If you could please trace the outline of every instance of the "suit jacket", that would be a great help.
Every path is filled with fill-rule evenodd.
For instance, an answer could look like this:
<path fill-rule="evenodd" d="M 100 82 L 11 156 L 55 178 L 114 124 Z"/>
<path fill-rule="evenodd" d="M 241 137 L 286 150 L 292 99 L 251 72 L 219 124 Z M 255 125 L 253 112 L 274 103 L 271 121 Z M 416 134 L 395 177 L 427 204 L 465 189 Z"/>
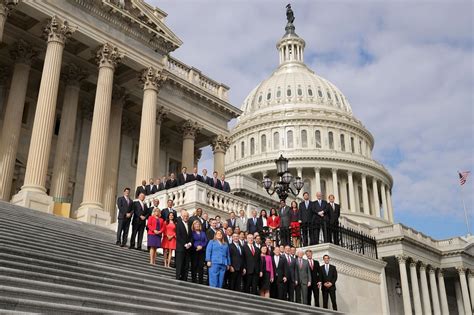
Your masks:
<path fill-rule="evenodd" d="M 246 232 L 247 230 L 247 217 L 244 217 L 243 221 L 241 217 L 239 217 L 237 218 L 236 227 L 239 227 L 240 231 Z"/>
<path fill-rule="evenodd" d="M 219 179 L 216 179 L 212 177 L 211 179 L 210 177 L 210 185 L 215 188 L 221 190 L 222 190 L 222 188 L 221 183 Z"/>
<path fill-rule="evenodd" d="M 206 235 L 208 239 L 209 240 L 213 240 L 214 238 L 215 232 L 216 234 L 217 229 L 215 230 L 214 230 L 211 228 L 210 228 L 206 231 Z"/>
<path fill-rule="evenodd" d="M 174 213 L 174 215 L 175 221 L 178 217 L 177 216 L 177 212 L 176 210 L 172 208 L 170 212 L 170 210 L 169 208 L 166 208 L 162 209 L 161 213 L 161 217 L 166 221 L 168 219 L 169 213 Z"/>
<path fill-rule="evenodd" d="M 201 176 L 202 178 L 202 182 L 207 184 L 211 186 L 213 186 L 212 179 L 212 178 L 206 175 L 207 176 Z"/>
<path fill-rule="evenodd" d="M 288 270 L 289 272 L 287 274 L 288 281 L 289 281 L 293 282 L 299 280 L 295 277 L 297 277 L 296 272 L 296 259 L 290 256 L 289 255 L 290 262 L 288 262 L 288 258 L 287 258 L 286 254 L 281 255 L 288 266 Z"/>
<path fill-rule="evenodd" d="M 281 208 L 279 209 L 280 223 L 280 227 L 283 228 L 287 228 L 290 226 L 291 218 L 291 208 L 288 206 L 283 207 L 285 208 Z"/>
<path fill-rule="evenodd" d="M 132 225 L 142 224 L 145 225 L 146 223 L 146 219 L 148 218 L 151 213 L 149 209 L 145 203 L 143 203 L 143 208 L 141 205 L 139 201 L 134 201 L 132 205 L 133 213 Z M 139 216 L 144 216 L 145 220 L 141 220 Z"/>
<path fill-rule="evenodd" d="M 155 185 L 155 191 L 151 193 L 155 193 L 160 191 L 165 190 L 165 183 L 161 183 L 157 185 Z"/>
<path fill-rule="evenodd" d="M 312 258 L 313 263 L 313 267 L 312 270 L 310 265 L 311 280 L 312 284 L 316 284 L 316 283 L 321 281 L 321 271 L 320 266 L 317 260 L 313 259 Z M 309 258 L 308 260 L 308 266 L 309 264 Z"/>
<path fill-rule="evenodd" d="M 194 174 L 188 174 L 189 179 L 188 182 L 195 181 L 203 182 L 203 179 L 201 175 L 197 174 L 196 173 L 196 177 Z"/>
<path fill-rule="evenodd" d="M 184 173 L 180 173 L 179 175 L 178 173 L 178 185 L 183 185 L 191 180 L 191 178 L 190 174 L 186 174 L 186 179 L 183 174 Z"/>
<path fill-rule="evenodd" d="M 168 179 L 165 186 L 165 189 L 170 189 L 178 186 L 179 185 L 177 180 L 175 178 L 174 180 Z"/>
<path fill-rule="evenodd" d="M 299 205 L 299 220 L 304 224 L 311 223 L 313 214 L 312 211 L 312 202 L 310 201 L 308 201 L 308 206 L 307 208 L 304 199 Z"/>
<path fill-rule="evenodd" d="M 299 259 L 300 258 L 296 258 L 296 276 L 298 280 L 298 283 L 302 285 L 307 285 L 309 281 L 310 283 L 311 281 L 311 272 L 308 261 L 305 259 L 301 259 L 301 264 L 300 266 Z"/>
<path fill-rule="evenodd" d="M 122 196 L 117 199 L 118 215 L 117 219 L 127 219 L 126 216 L 127 213 L 131 213 L 133 211 L 132 204 L 133 206 L 133 202 L 129 197 L 128 200 L 128 204 L 126 198 L 123 196 Z"/>
<path fill-rule="evenodd" d="M 327 203 L 326 209 L 326 213 L 327 213 L 329 219 L 329 223 L 331 226 L 336 225 L 339 223 L 340 211 L 340 205 L 336 203 L 334 203 L 334 209 L 332 208 L 330 203 Z"/>
<path fill-rule="evenodd" d="M 150 195 L 157 192 L 157 186 L 153 184 L 154 185 L 147 185 L 145 189 L 146 189 L 146 195 Z"/>
<path fill-rule="evenodd" d="M 260 271 L 260 250 L 253 243 L 254 251 L 254 255 L 252 255 L 252 252 L 247 244 L 243 246 L 244 266 L 245 270 L 246 268 L 246 274 L 258 274 Z"/>
<path fill-rule="evenodd" d="M 223 184 L 222 185 L 222 181 L 219 181 L 222 188 L 220 189 L 223 190 L 225 192 L 229 192 L 231 191 L 230 184 L 226 181 L 225 180 Z"/>
<path fill-rule="evenodd" d="M 255 224 L 253 221 L 253 217 L 247 220 L 247 226 L 246 231 L 251 234 L 253 234 L 258 231 L 257 224 L 258 218 L 255 218 Z"/>
<path fill-rule="evenodd" d="M 328 217 L 326 214 L 327 208 L 327 203 L 325 200 L 321 200 L 321 207 L 319 204 L 318 200 L 314 200 L 316 201 L 313 201 L 312 210 L 313 215 L 312 217 L 313 221 L 312 222 L 317 224 L 321 224 L 322 222 L 327 221 Z M 321 210 L 322 211 L 325 213 L 324 217 L 322 217 L 318 214 Z"/>
<path fill-rule="evenodd" d="M 190 250 L 185 248 L 185 244 L 190 243 L 192 242 L 192 238 L 191 229 L 186 229 L 185 224 L 181 217 L 179 217 L 176 224 L 176 251 L 181 251 L 181 252 Z"/>
<path fill-rule="evenodd" d="M 195 215 L 194 215 L 190 217 L 188 221 L 190 229 L 191 228 L 192 228 L 193 223 L 197 220 L 201 222 L 203 232 L 204 230 L 205 232 L 204 222 L 205 220 L 204 219 L 199 217 Z"/>
<path fill-rule="evenodd" d="M 263 221 L 262 217 L 258 217 L 257 220 L 257 230 L 258 232 L 262 232 L 263 230 Z M 267 219 L 267 227 L 268 225 L 268 217 Z"/>
<path fill-rule="evenodd" d="M 235 270 L 236 271 L 240 271 L 243 269 L 244 263 L 243 248 L 239 245 L 241 244 L 236 245 L 236 244 L 232 242 L 229 246 L 230 256 L 230 264 Z M 240 252 L 239 250 L 240 247 Z"/>
<path fill-rule="evenodd" d="M 286 277 L 289 272 L 289 268 L 283 255 L 280 255 L 278 266 L 275 261 L 275 256 L 272 257 L 272 261 L 274 272 L 274 282 L 279 283 L 283 283 L 283 278 Z"/>
<path fill-rule="evenodd" d="M 209 241 L 208 245 L 206 247 L 206 255 L 205 260 L 212 263 L 213 264 L 218 264 L 229 265 L 230 263 L 229 251 L 229 247 L 227 243 L 224 242 L 222 245 L 218 240 L 211 240 L 213 241 Z"/>
<path fill-rule="evenodd" d="M 330 264 L 329 265 L 329 271 L 327 274 L 325 270 L 325 266 L 324 264 L 320 267 L 321 277 L 321 281 L 323 285 L 326 281 L 327 282 L 331 282 L 333 285 L 329 289 L 329 291 L 334 290 L 336 290 L 336 284 L 335 284 L 337 280 L 337 271 L 335 266 Z M 322 287 L 323 291 L 327 289 L 323 286 Z"/>
<path fill-rule="evenodd" d="M 140 193 L 144 193 L 145 195 L 147 194 L 146 191 L 146 186 L 139 185 L 141 186 L 137 186 L 135 196 L 135 198 L 139 198 L 138 197 Z"/>
<path fill-rule="evenodd" d="M 228 226 L 232 228 L 234 230 L 236 226 L 237 222 L 238 219 L 236 217 L 234 220 L 234 224 L 232 224 L 232 220 L 231 219 L 227 219 Z"/>

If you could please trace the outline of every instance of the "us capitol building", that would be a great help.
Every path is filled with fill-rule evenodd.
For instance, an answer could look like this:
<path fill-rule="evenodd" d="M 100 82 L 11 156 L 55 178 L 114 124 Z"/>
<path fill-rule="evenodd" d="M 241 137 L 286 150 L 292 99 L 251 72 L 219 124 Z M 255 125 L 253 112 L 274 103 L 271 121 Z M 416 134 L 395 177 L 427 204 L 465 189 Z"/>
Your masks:
<path fill-rule="evenodd" d="M 148 202 L 158 198 L 162 206 L 169 198 L 174 199 L 176 208 L 192 210 L 200 206 L 212 216 L 219 214 L 225 218 L 230 211 L 267 209 L 278 201 L 266 193 L 261 183 L 265 176 L 276 179 L 274 161 L 281 153 L 289 159 L 290 171 L 304 180 L 304 188 L 313 198 L 319 190 L 325 195 L 334 194 L 341 205 L 343 226 L 377 239 L 377 257 L 372 257 L 331 244 L 322 244 L 310 247 L 320 261 L 323 254 L 329 254 L 339 273 L 337 294 L 340 311 L 353 314 L 471 314 L 474 301 L 474 249 L 472 236 L 436 240 L 394 220 L 392 197 L 393 179 L 385 167 L 371 158 L 375 138 L 353 114 L 349 101 L 336 86 L 307 67 L 304 62 L 305 41 L 297 35 L 293 24 L 288 22 L 283 36 L 277 43 L 278 68 L 252 90 L 239 110 L 228 102 L 229 87 L 205 75 L 202 71 L 171 56 L 183 43 L 165 24 L 166 13 L 140 0 L 91 0 L 37 1 L 0 0 L 0 199 L 15 204 L 115 229 L 115 201 L 125 187 L 134 187 L 144 179 L 155 178 L 198 165 L 202 148 L 211 145 L 214 155 L 214 168 L 229 181 L 232 191 L 225 193 L 199 182 L 193 182 L 146 197 Z M 237 125 L 230 130 L 227 123 L 238 117 Z"/>

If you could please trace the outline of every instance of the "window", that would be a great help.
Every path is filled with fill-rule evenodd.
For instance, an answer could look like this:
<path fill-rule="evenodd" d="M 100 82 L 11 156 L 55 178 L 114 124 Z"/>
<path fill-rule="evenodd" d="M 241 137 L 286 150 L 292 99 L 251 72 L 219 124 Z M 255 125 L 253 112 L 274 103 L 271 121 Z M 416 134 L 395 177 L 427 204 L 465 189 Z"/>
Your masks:
<path fill-rule="evenodd" d="M 329 132 L 328 135 L 329 149 L 334 149 L 334 145 L 333 132 Z"/>
<path fill-rule="evenodd" d="M 241 158 L 244 158 L 245 156 L 245 144 L 243 140 L 241 143 Z"/>
<path fill-rule="evenodd" d="M 355 153 L 355 152 L 354 137 L 352 137 L 350 138 L 351 142 L 351 152 L 354 153 Z"/>
<path fill-rule="evenodd" d="M 301 143 L 303 148 L 306 148 L 308 143 L 307 142 L 307 132 L 306 130 L 302 130 L 301 133 Z"/>
<path fill-rule="evenodd" d="M 293 132 L 294 131 L 290 130 L 288 131 L 287 132 L 287 147 L 289 148 L 293 148 Z"/>
<path fill-rule="evenodd" d="M 302 96 L 302 89 L 299 87 L 298 86 L 297 92 L 298 96 Z"/>
<path fill-rule="evenodd" d="M 322 97 L 323 96 L 322 91 L 318 89 L 318 93 L 319 97 Z"/>
<path fill-rule="evenodd" d="M 237 159 L 237 149 L 235 144 L 233 147 L 234 161 Z"/>
<path fill-rule="evenodd" d="M 335 94 L 336 101 L 339 102 L 339 100 L 337 94 Z"/>
<path fill-rule="evenodd" d="M 327 92 L 327 95 L 328 99 L 331 99 L 331 96 L 329 92 Z"/>
<path fill-rule="evenodd" d="M 250 140 L 250 155 L 254 155 L 255 153 L 255 140 L 256 139 L 252 138 Z"/>
<path fill-rule="evenodd" d="M 362 154 L 362 142 L 360 139 L 359 144 L 359 154 Z"/>
<path fill-rule="evenodd" d="M 281 97 L 281 91 L 279 88 L 277 91 L 276 97 L 279 98 Z"/>
<path fill-rule="evenodd" d="M 266 152 L 266 135 L 262 135 L 261 138 L 261 151 L 262 153 Z"/>
<path fill-rule="evenodd" d="M 267 95 L 267 100 L 270 100 L 271 96 L 271 92 L 268 92 Z"/>
<path fill-rule="evenodd" d="M 308 88 L 308 94 L 310 97 L 313 96 L 313 93 L 311 88 Z"/>
<path fill-rule="evenodd" d="M 273 135 L 273 146 L 274 150 L 279 150 L 279 132 L 275 132 Z"/>
<path fill-rule="evenodd" d="M 345 138 L 344 134 L 341 134 L 340 137 L 340 143 L 341 151 L 345 151 Z"/>
<path fill-rule="evenodd" d="M 321 132 L 318 130 L 316 130 L 315 133 L 315 142 L 316 148 L 320 148 L 322 147 L 321 144 Z"/>
<path fill-rule="evenodd" d="M 258 99 L 258 103 L 261 103 L 262 99 L 262 95 L 260 95 Z"/>
<path fill-rule="evenodd" d="M 291 95 L 291 91 L 290 87 L 288 87 L 287 92 L 287 96 L 290 97 Z"/>
<path fill-rule="evenodd" d="M 363 195 L 362 188 L 361 186 L 357 186 L 358 192 L 359 204 L 359 208 L 361 211 L 359 212 L 363 212 L 363 210 L 365 210 L 363 206 Z"/>

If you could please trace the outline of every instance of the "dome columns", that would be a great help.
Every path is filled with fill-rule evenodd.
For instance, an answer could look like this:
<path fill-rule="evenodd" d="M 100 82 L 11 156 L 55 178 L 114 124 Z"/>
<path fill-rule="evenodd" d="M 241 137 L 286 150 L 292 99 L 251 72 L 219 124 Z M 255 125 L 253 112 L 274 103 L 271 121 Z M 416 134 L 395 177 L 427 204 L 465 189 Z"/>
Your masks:
<path fill-rule="evenodd" d="M 224 174 L 225 168 L 225 156 L 226 152 L 230 145 L 230 142 L 229 137 L 222 135 L 216 135 L 211 142 L 211 146 L 214 154 L 214 171 L 217 171 L 219 175 L 220 175 Z"/>

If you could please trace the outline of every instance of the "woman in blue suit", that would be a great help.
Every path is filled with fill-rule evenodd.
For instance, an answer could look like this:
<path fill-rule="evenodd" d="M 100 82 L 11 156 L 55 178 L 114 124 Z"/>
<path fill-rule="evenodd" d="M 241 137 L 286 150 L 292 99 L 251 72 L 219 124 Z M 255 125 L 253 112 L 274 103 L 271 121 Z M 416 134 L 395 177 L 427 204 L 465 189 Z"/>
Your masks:
<path fill-rule="evenodd" d="M 222 230 L 217 230 L 214 236 L 214 239 L 209 242 L 206 248 L 206 257 L 207 265 L 209 268 L 209 283 L 211 287 L 215 287 L 222 288 L 225 274 L 226 270 L 229 269 L 230 260 L 229 249 L 228 243 L 224 241 L 224 235 Z"/>

